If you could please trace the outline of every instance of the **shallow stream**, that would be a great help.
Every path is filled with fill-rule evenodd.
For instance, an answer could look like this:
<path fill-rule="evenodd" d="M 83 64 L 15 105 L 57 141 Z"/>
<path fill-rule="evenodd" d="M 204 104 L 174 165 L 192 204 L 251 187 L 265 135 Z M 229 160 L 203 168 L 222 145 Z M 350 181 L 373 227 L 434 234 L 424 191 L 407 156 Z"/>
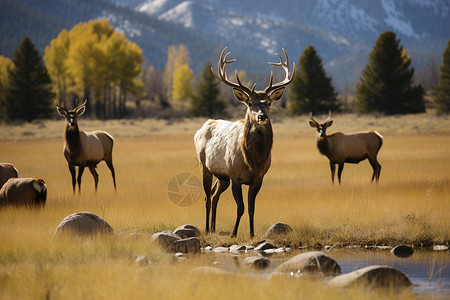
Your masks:
<path fill-rule="evenodd" d="M 367 266 L 376 265 L 387 265 L 395 268 L 403 272 L 411 281 L 413 285 L 413 292 L 420 298 L 450 299 L 450 253 L 447 251 L 417 251 L 411 256 L 407 258 L 396 257 L 387 250 L 370 250 L 350 249 L 343 250 L 338 249 L 329 251 L 322 251 L 333 258 L 340 266 L 343 273 L 348 273 Z M 292 257 L 300 253 L 299 251 L 295 251 L 263 255 L 270 259 L 270 266 L 263 270 L 255 270 L 244 268 L 243 262 L 246 257 L 257 255 L 257 251 L 250 251 L 246 253 L 240 252 L 233 253 L 229 252 L 221 253 L 207 252 L 208 261 L 216 267 L 231 272 L 242 272 L 249 276 L 260 276 L 267 279 L 275 268 Z"/>

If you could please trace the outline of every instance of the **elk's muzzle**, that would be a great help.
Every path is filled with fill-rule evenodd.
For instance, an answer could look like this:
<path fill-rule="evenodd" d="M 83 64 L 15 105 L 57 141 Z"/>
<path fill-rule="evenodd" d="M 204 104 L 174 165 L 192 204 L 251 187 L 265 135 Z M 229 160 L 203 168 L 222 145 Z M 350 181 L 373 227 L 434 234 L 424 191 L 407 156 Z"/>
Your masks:
<path fill-rule="evenodd" d="M 267 122 L 268 118 L 269 117 L 265 114 L 259 114 L 257 117 L 258 123 L 265 124 Z"/>

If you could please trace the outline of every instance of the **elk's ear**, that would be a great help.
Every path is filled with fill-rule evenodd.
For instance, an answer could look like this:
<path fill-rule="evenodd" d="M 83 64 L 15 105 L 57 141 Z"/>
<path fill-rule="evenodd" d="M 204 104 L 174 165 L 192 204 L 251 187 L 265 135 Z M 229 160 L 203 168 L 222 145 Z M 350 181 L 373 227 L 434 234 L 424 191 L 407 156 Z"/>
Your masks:
<path fill-rule="evenodd" d="M 280 87 L 272 92 L 269 96 L 269 100 L 272 102 L 280 100 L 285 90 L 285 87 Z"/>
<path fill-rule="evenodd" d="M 249 99 L 249 96 L 244 92 L 238 89 L 234 88 L 232 89 L 235 97 L 238 101 L 245 103 L 247 103 Z"/>
<path fill-rule="evenodd" d="M 310 121 L 309 122 L 310 126 L 314 128 L 318 128 L 318 124 L 316 122 Z"/>
<path fill-rule="evenodd" d="M 330 127 L 332 125 L 333 121 L 334 120 L 330 120 L 325 123 L 326 127 Z"/>
<path fill-rule="evenodd" d="M 82 115 L 85 111 L 86 107 L 83 105 L 81 106 L 76 109 L 76 113 L 78 116 Z"/>
<path fill-rule="evenodd" d="M 63 108 L 58 105 L 56 105 L 56 107 L 57 111 L 60 116 L 65 117 L 67 116 L 67 110 Z"/>

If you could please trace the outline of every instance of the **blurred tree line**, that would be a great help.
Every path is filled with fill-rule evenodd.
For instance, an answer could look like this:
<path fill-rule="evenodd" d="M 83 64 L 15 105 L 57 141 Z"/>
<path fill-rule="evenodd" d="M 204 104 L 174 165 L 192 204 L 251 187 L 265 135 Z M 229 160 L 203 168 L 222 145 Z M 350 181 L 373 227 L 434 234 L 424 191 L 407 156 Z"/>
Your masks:
<path fill-rule="evenodd" d="M 131 42 L 122 34 L 117 33 L 105 19 L 78 24 L 69 31 L 64 30 L 47 46 L 42 60 L 31 41 L 26 37 L 15 53 L 12 61 L 0 56 L 0 117 L 5 120 L 20 119 L 30 121 L 36 118 L 49 118 L 54 110 L 55 97 L 58 104 L 72 106 L 70 102 L 76 97 L 89 99 L 91 116 L 102 119 L 129 117 L 126 104 L 134 101 L 134 111 L 141 111 L 143 101 L 150 101 L 157 110 L 179 111 L 184 115 L 212 117 L 225 116 L 227 105 L 238 105 L 228 88 L 220 84 L 211 73 L 211 64 L 207 61 L 201 74 L 195 76 L 189 65 L 190 61 L 188 49 L 184 44 L 170 46 L 164 71 L 151 66 L 143 67 L 142 51 L 137 45 Z M 400 114 L 425 112 L 424 88 L 419 84 L 414 84 L 414 70 L 411 66 L 411 59 L 392 31 L 385 31 L 376 41 L 365 67 L 355 88 L 355 111 L 361 113 Z M 333 86 L 331 78 L 326 74 L 321 58 L 311 44 L 303 52 L 298 61 L 296 75 L 289 88 L 287 110 L 293 115 L 309 113 L 319 114 L 343 109 L 343 104 Z M 450 42 L 443 54 L 443 63 L 440 67 L 439 82 L 435 87 L 435 104 L 438 113 L 450 113 Z M 239 75 L 244 84 L 248 85 L 245 72 L 240 71 Z"/>

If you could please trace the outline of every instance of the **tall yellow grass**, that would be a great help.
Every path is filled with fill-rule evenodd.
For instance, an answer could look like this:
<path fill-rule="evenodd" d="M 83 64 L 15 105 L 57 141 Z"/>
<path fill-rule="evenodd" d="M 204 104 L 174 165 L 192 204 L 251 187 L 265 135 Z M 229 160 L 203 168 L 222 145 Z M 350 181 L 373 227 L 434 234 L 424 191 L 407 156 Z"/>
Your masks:
<path fill-rule="evenodd" d="M 47 121 L 0 127 L 0 161 L 14 163 L 21 177 L 42 177 L 49 187 L 45 209 L 5 208 L 0 211 L 0 298 L 12 299 L 41 298 L 194 298 L 230 298 L 237 294 L 245 298 L 308 298 L 341 297 L 357 299 L 359 294 L 318 289 L 314 283 L 277 279 L 269 281 L 241 276 L 186 276 L 194 266 L 208 264 L 204 258 L 191 259 L 187 264 L 174 264 L 172 257 L 151 246 L 148 239 L 151 233 L 189 223 L 204 229 L 205 218 L 203 196 L 192 206 L 184 208 L 175 205 L 168 199 L 167 186 L 170 179 L 180 173 L 190 173 L 201 177 L 193 145 L 193 135 L 205 120 L 196 119 L 174 122 L 150 120 L 101 121 L 79 120 L 83 130 L 105 129 L 115 137 L 113 156 L 117 179 L 117 192 L 113 191 L 111 174 L 103 162 L 98 166 L 99 187 L 96 195 L 92 176 L 86 171 L 83 177 L 81 194 L 73 195 L 70 175 L 62 151 L 63 121 Z M 419 246 L 450 242 L 450 119 L 428 115 L 396 117 L 361 117 L 350 115 L 337 115 L 333 126 L 335 130 L 375 129 L 386 137 L 378 157 L 382 167 L 379 185 L 370 183 L 372 170 L 368 162 L 345 166 L 341 186 L 331 184 L 328 160 L 316 150 L 314 130 L 309 127 L 306 117 L 288 118 L 274 124 L 274 143 L 271 166 L 256 201 L 255 227 L 256 239 L 250 240 L 247 214 L 242 217 L 237 239 L 229 238 L 236 216 L 236 207 L 230 191 L 224 193 L 218 206 L 217 233 L 201 237 L 203 244 L 251 243 L 263 239 L 265 230 L 274 222 L 286 222 L 294 228 L 294 233 L 277 242 L 295 247 L 301 245 L 397 244 L 404 243 Z M 64 217 L 78 211 L 90 211 L 102 217 L 115 229 L 116 235 L 103 239 L 82 240 L 72 239 L 53 241 L 54 231 Z M 148 269 L 140 269 L 134 265 L 134 256 L 145 253 L 153 263 Z M 141 237 L 130 237 L 136 232 Z"/>

